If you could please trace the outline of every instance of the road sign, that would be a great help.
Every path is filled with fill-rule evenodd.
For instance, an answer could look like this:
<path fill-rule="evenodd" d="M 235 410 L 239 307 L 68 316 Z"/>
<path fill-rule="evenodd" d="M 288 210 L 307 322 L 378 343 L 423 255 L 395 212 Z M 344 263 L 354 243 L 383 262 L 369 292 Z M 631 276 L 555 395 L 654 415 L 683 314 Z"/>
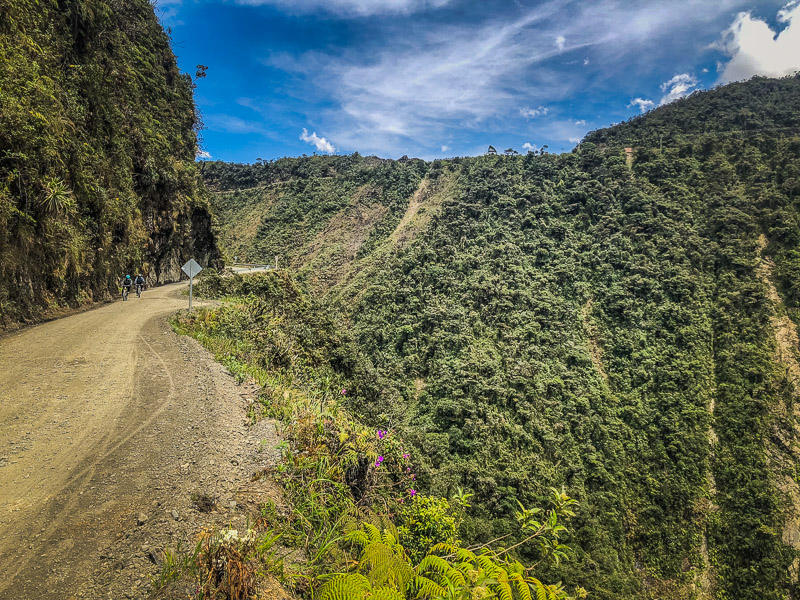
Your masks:
<path fill-rule="evenodd" d="M 203 270 L 201 266 L 193 259 L 190 259 L 182 268 L 183 272 L 184 272 L 188 275 L 190 279 L 189 302 L 189 310 L 191 311 L 192 307 L 193 285 L 193 277 Z"/>
<path fill-rule="evenodd" d="M 193 259 L 190 259 L 187 263 L 183 265 L 182 269 L 191 279 L 204 269 Z"/>

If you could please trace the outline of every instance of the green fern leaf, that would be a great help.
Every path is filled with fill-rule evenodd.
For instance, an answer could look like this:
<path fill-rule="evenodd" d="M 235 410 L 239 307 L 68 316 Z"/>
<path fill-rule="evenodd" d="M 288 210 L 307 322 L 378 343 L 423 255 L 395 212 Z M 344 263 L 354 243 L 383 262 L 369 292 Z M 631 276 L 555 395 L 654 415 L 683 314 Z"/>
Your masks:
<path fill-rule="evenodd" d="M 416 593 L 415 598 L 441 598 L 446 596 L 446 592 L 445 588 L 428 578 L 423 576 L 418 576 L 413 579 L 411 587 Z"/>
<path fill-rule="evenodd" d="M 510 581 L 512 582 L 514 590 L 516 591 L 516 595 L 519 600 L 532 600 L 530 587 L 521 574 L 517 573 L 510 576 Z"/>
<path fill-rule="evenodd" d="M 373 593 L 370 595 L 369 600 L 405 600 L 405 594 L 390 587 L 381 587 L 373 590 Z"/>
<path fill-rule="evenodd" d="M 417 573 L 422 574 L 427 571 L 431 571 L 436 574 L 441 578 L 451 581 L 459 585 L 463 586 L 466 580 L 463 574 L 441 557 L 433 555 L 428 555 L 420 562 L 417 568 Z"/>
<path fill-rule="evenodd" d="M 367 578 L 360 574 L 342 574 L 336 576 L 322 586 L 317 595 L 317 600 L 364 600 L 371 587 Z"/>
<path fill-rule="evenodd" d="M 412 568 L 406 561 L 403 555 L 396 554 L 394 550 L 382 542 L 370 544 L 364 551 L 361 557 L 359 568 L 361 572 L 367 575 L 371 583 L 376 586 L 391 586 L 404 591 L 415 576 Z"/>
<path fill-rule="evenodd" d="M 490 586 L 490 588 L 497 596 L 501 600 L 513 600 L 513 592 L 511 586 L 506 582 L 501 581 L 497 583 Z"/>
<path fill-rule="evenodd" d="M 369 536 L 371 542 L 381 542 L 382 538 L 381 534 L 377 527 L 371 523 L 362 523 L 363 528 Z"/>

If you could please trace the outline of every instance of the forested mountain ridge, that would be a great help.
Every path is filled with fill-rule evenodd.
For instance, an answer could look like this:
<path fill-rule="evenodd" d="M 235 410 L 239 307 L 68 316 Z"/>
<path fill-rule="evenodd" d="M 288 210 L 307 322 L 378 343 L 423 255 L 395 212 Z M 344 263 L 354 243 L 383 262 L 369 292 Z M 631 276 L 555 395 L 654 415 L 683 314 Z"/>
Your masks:
<path fill-rule="evenodd" d="M 3 328 L 16 322 L 34 320 L 57 308 L 99 300 L 118 292 L 116 283 L 125 272 L 144 270 L 151 284 L 179 279 L 182 262 L 192 255 L 204 264 L 218 260 L 215 237 L 211 229 L 207 193 L 195 165 L 198 118 L 193 101 L 193 80 L 179 71 L 167 37 L 147 0 L 71 0 L 39 2 L 16 0 L 0 2 L 0 323 Z"/>
<path fill-rule="evenodd" d="M 448 496 L 458 485 L 476 495 L 462 535 L 470 542 L 514 533 L 516 499 L 528 506 L 541 504 L 549 485 L 563 486 L 582 503 L 572 543 L 577 554 L 549 578 L 586 586 L 594 598 L 784 598 L 797 596 L 799 532 L 798 437 L 797 325 L 800 284 L 800 132 L 791 128 L 800 116 L 800 78 L 758 79 L 697 94 L 616 127 L 592 133 L 573 153 L 561 155 L 494 156 L 434 161 L 389 161 L 355 156 L 286 159 L 249 166 L 208 163 L 204 171 L 225 228 L 221 237 L 229 252 L 251 260 L 287 259 L 312 291 L 324 293 L 333 313 L 342 316 L 349 359 L 336 358 L 331 367 L 348 380 L 348 404 L 371 423 L 396 426 L 417 449 L 421 484 L 429 492 Z"/>

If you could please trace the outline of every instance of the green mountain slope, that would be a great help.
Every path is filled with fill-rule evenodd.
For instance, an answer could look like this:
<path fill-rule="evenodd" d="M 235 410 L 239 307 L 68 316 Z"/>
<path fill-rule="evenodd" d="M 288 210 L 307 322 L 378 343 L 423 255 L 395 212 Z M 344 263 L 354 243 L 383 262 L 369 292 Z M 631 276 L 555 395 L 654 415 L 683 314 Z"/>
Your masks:
<path fill-rule="evenodd" d="M 208 163 L 206 170 L 231 252 L 252 260 L 281 255 L 344 322 L 351 359 L 334 365 L 348 382 L 350 406 L 376 425 L 399 427 L 425 461 L 418 471 L 424 489 L 447 496 L 459 485 L 476 495 L 463 533 L 469 542 L 516 534 L 513 517 L 517 499 L 527 506 L 541 505 L 551 485 L 562 485 L 582 503 L 575 532 L 576 557 L 547 578 L 585 586 L 595 598 L 786 598 L 797 586 L 800 496 L 798 482 L 798 276 L 800 272 L 800 131 L 791 129 L 800 117 L 800 78 L 759 79 L 698 94 L 612 129 L 594 132 L 570 155 L 489 156 L 427 163 L 357 157 L 309 157 L 248 166 Z"/>
<path fill-rule="evenodd" d="M 192 80 L 179 72 L 167 37 L 147 0 L 67 0 L 62 2 L 17 0 L 0 3 L 0 322 L 4 327 L 13 322 L 35 319 L 55 308 L 101 299 L 116 291 L 115 281 L 125 272 L 143 269 L 152 283 L 178 279 L 182 262 L 192 255 L 205 264 L 219 258 L 211 228 L 207 196 L 194 164 L 197 120 L 192 97 Z"/>

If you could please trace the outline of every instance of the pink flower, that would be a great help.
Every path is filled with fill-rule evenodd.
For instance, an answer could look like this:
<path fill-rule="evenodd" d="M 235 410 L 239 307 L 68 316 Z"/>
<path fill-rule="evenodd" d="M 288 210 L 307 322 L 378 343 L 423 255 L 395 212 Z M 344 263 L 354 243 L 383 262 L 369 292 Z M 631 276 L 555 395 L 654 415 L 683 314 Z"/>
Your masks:
<path fill-rule="evenodd" d="M 417 493 L 416 490 L 412 489 L 409 489 L 407 490 L 410 496 L 414 497 L 416 494 Z"/>
<path fill-rule="evenodd" d="M 380 467 L 382 462 L 384 461 L 384 457 L 383 456 L 379 456 L 376 461 L 375 464 L 375 468 Z"/>
<path fill-rule="evenodd" d="M 405 459 L 409 459 L 410 458 L 410 454 L 409 453 L 405 453 L 401 456 Z"/>
<path fill-rule="evenodd" d="M 341 392 L 342 395 L 346 395 L 347 390 L 346 389 L 342 389 Z"/>
<path fill-rule="evenodd" d="M 381 440 L 388 435 L 388 431 L 386 430 L 378 430 L 377 432 L 377 436 L 379 440 Z"/>

